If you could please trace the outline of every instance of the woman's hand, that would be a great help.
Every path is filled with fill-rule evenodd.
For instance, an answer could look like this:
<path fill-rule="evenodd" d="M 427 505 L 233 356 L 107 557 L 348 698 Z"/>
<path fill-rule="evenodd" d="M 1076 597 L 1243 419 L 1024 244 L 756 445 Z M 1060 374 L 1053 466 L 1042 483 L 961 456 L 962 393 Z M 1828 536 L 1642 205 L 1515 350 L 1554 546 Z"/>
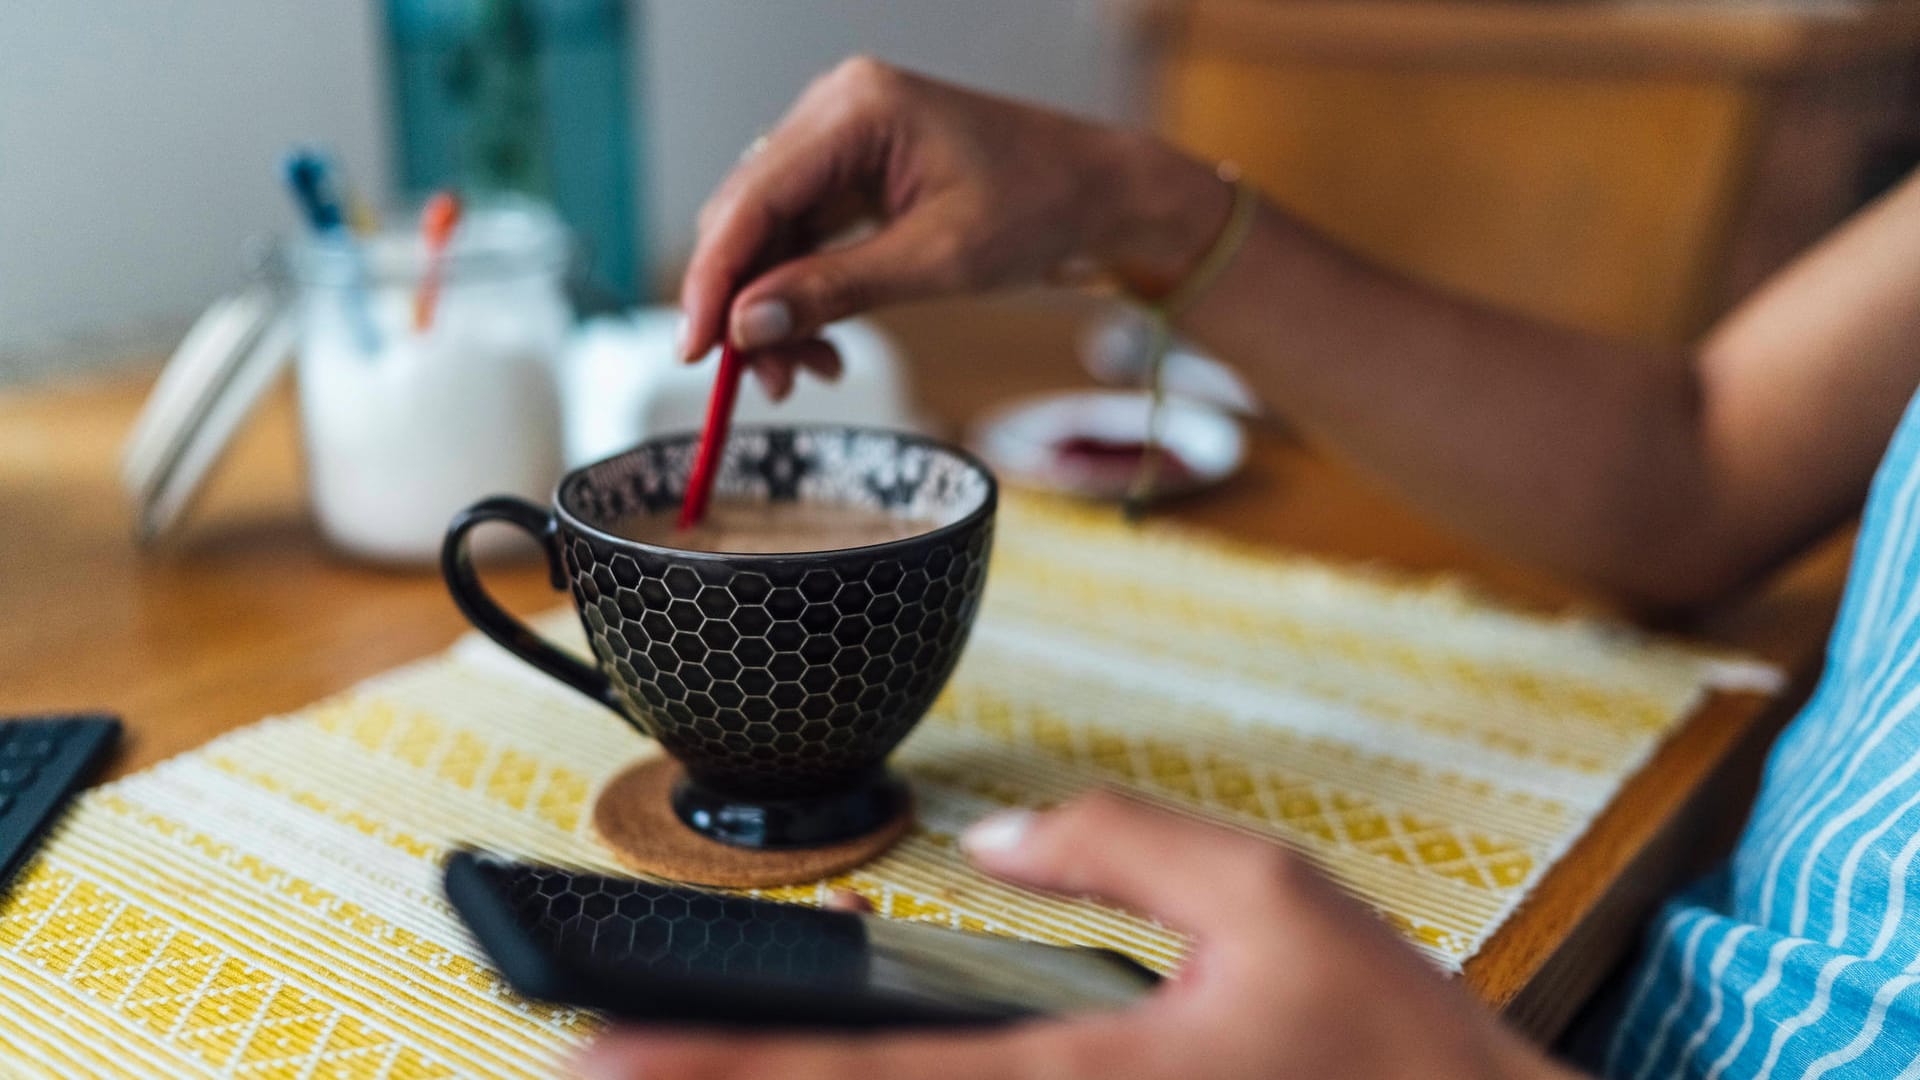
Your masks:
<path fill-rule="evenodd" d="M 1045 814 L 1005 813 L 978 824 L 962 841 L 980 866 L 1000 877 L 1052 892 L 1103 897 L 1192 935 L 1192 949 L 1181 971 L 1143 1004 L 1123 1011 L 1051 1020 L 974 1033 L 901 1033 L 871 1036 L 739 1035 L 627 1029 L 605 1036 L 579 1063 L 588 1077 L 672 1080 L 777 1077 L 787 1080 L 939 1080 L 950 1077 L 1018 1080 L 1188 1080 L 1194 1078 L 1548 1077 L 1565 1075 L 1417 957 L 1391 931 L 1288 850 L 1249 836 L 1184 819 L 1117 796 L 1098 793 Z"/>
<path fill-rule="evenodd" d="M 828 322 L 897 301 L 1109 274 L 1143 293 L 1171 287 L 1202 254 L 1228 213 L 1232 193 L 1209 171 L 1148 137 L 1109 129 L 1046 110 L 965 90 L 857 57 L 814 82 L 772 132 L 737 166 L 700 213 L 699 236 L 682 288 L 685 359 L 696 359 L 724 338 L 754 353 L 755 370 L 776 400 L 790 390 L 796 365 L 831 377 L 839 362 L 816 334 Z M 850 242 L 829 242 L 858 216 L 877 226 Z"/>

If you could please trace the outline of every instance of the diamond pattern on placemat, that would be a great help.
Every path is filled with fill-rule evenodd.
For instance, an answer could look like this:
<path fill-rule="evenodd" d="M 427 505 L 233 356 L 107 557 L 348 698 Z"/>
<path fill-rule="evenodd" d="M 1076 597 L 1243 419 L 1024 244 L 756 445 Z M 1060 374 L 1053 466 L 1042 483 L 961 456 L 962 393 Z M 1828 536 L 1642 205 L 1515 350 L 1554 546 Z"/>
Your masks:
<path fill-rule="evenodd" d="M 1018 733 L 1005 713 L 981 724 L 991 736 L 1100 773 L 1104 779 L 1175 799 L 1244 815 L 1276 827 L 1280 835 L 1296 843 L 1315 839 L 1334 847 L 1351 849 L 1449 877 L 1478 888 L 1501 892 L 1524 884 L 1534 859 L 1520 844 L 1433 817 L 1384 806 L 1379 800 L 1257 761 L 1167 739 L 1132 737 L 1091 727 L 1076 729 L 1048 717 L 1036 720 Z"/>

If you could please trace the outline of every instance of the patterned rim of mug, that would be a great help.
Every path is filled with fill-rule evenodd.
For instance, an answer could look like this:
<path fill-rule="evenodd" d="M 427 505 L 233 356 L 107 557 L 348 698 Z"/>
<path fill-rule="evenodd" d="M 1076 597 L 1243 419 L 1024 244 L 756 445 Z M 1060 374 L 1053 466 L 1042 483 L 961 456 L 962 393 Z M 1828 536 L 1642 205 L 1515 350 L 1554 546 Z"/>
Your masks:
<path fill-rule="evenodd" d="M 735 448 L 758 439 L 803 436 L 814 438 L 872 439 L 922 451 L 930 457 L 945 457 L 980 482 L 977 494 L 959 492 L 959 498 L 973 498 L 973 505 L 951 521 L 901 539 L 849 548 L 773 553 L 712 552 L 681 548 L 634 539 L 604 527 L 605 518 L 632 512 L 642 500 L 633 497 L 634 505 L 608 505 L 596 513 L 575 504 L 597 473 L 615 470 L 651 454 L 676 452 L 689 458 L 698 441 L 698 432 L 681 432 L 647 439 L 630 448 L 569 470 L 556 486 L 550 501 L 554 514 L 570 528 L 606 543 L 631 546 L 674 558 L 706 562 L 723 562 L 745 558 L 775 561 L 806 561 L 837 552 L 885 553 L 960 534 L 996 512 L 999 484 L 992 470 L 977 456 L 964 448 L 923 435 L 882 428 L 837 424 L 763 424 L 737 427 L 730 433 L 715 494 L 736 495 L 741 491 L 734 465 L 742 451 Z M 686 470 L 667 468 L 656 481 L 676 508 Z M 857 500 L 795 495 L 795 500 L 816 503 Z M 647 512 L 664 512 L 668 504 L 662 501 Z"/>

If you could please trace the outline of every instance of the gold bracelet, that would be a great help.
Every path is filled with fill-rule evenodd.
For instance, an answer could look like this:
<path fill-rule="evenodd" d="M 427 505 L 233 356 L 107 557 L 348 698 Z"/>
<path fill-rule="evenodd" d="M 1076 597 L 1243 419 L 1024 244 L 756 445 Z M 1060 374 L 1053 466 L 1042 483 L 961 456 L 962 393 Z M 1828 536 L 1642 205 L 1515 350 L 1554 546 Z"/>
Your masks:
<path fill-rule="evenodd" d="M 1166 355 L 1171 345 L 1171 325 L 1210 288 L 1242 248 L 1250 234 L 1258 206 L 1257 194 L 1241 177 L 1236 166 L 1224 162 L 1216 169 L 1221 179 L 1233 185 L 1234 199 L 1228 220 L 1207 251 L 1179 285 L 1155 302 L 1141 302 L 1148 315 L 1149 336 L 1147 384 L 1149 407 L 1140 465 L 1123 503 L 1123 512 L 1128 521 L 1138 521 L 1155 492 L 1161 449 L 1165 397 L 1163 379 Z"/>
<path fill-rule="evenodd" d="M 1258 206 L 1258 194 L 1242 177 L 1236 164 L 1222 162 L 1215 170 L 1219 178 L 1233 189 L 1233 200 L 1228 219 L 1209 247 L 1181 282 L 1156 301 L 1146 302 L 1142 305 L 1170 323 L 1176 320 L 1211 287 L 1239 252 L 1250 235 Z"/>

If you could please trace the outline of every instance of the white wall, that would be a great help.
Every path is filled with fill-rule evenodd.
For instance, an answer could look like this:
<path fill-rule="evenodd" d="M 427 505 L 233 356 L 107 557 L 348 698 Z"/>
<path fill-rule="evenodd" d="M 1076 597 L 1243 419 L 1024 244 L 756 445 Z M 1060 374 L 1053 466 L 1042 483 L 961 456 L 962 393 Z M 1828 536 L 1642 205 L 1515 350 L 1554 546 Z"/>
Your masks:
<path fill-rule="evenodd" d="M 371 3 L 300 0 L 95 0 L 42 2 L 0 2 L 0 377 L 50 357 L 79 362 L 129 348 L 149 346 L 239 279 L 245 238 L 284 229 L 293 219 L 278 179 L 278 164 L 290 142 L 309 139 L 329 145 L 349 164 L 355 185 L 373 191 L 386 182 L 387 137 L 377 8 Z"/>
<path fill-rule="evenodd" d="M 1123 112 L 1131 92 L 1117 0 L 654 0 L 647 4 L 648 39 L 641 79 L 653 174 L 647 207 L 657 260 L 670 266 L 691 241 L 693 218 L 707 194 L 756 134 L 772 125 L 810 79 L 845 56 L 860 52 L 1009 95 L 1043 100 L 1087 114 L 1114 117 Z"/>
<path fill-rule="evenodd" d="M 292 228 L 294 220 L 276 175 L 287 145 L 309 139 L 332 146 L 361 190 L 382 195 L 390 187 L 382 0 L 0 0 L 0 382 L 52 363 L 71 365 L 165 344 L 210 299 L 239 281 L 246 239 Z M 655 263 L 674 266 L 690 241 L 692 217 L 712 184 L 812 76 L 852 52 L 868 52 L 952 78 L 1101 115 L 1121 111 L 1127 90 L 1116 0 L 629 0 L 645 43 L 634 58 L 646 143 L 641 197 Z"/>

